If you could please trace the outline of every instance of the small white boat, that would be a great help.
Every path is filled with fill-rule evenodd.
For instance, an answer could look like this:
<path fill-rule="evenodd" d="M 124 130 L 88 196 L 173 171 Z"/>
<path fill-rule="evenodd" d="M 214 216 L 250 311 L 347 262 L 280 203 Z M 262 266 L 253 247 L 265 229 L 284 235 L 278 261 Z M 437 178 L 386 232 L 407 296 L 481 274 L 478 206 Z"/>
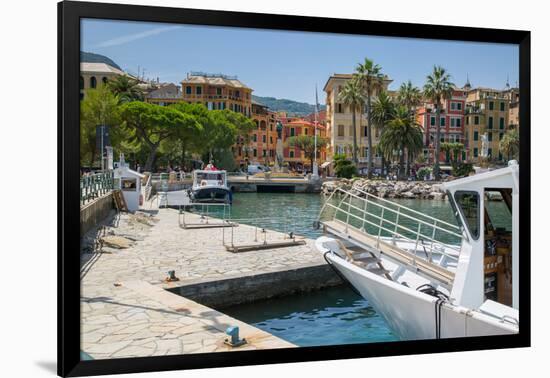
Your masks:
<path fill-rule="evenodd" d="M 328 235 L 316 239 L 315 248 L 323 254 L 327 262 L 365 298 L 386 321 L 397 336 L 404 340 L 511 334 L 519 332 L 519 292 L 518 288 L 519 240 L 519 166 L 514 161 L 508 167 L 449 182 L 443 184 L 459 226 L 435 218 L 358 190 L 347 191 L 342 189 L 336 190 L 326 202 L 320 214 L 319 223 Z M 502 196 L 503 202 L 489 202 L 486 198 L 495 191 Z"/>
<path fill-rule="evenodd" d="M 204 203 L 232 203 L 232 193 L 230 189 L 227 185 L 227 172 L 224 170 L 195 170 L 193 173 L 193 182 L 191 190 L 191 194 L 193 202 Z"/>

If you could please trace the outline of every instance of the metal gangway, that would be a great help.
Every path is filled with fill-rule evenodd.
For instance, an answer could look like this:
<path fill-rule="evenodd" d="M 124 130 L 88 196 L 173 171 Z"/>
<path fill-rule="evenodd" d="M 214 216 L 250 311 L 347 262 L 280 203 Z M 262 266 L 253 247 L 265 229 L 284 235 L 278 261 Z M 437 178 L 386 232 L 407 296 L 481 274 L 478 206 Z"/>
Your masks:
<path fill-rule="evenodd" d="M 278 220 L 274 217 L 231 218 L 225 221 L 244 226 L 238 228 L 232 227 L 227 233 L 223 228 L 222 243 L 227 251 L 235 253 L 266 249 L 271 249 L 305 245 L 306 241 L 304 237 L 296 233 L 296 217 L 282 217 Z M 284 225 L 282 229 L 276 230 L 273 225 L 274 221 Z"/>
<path fill-rule="evenodd" d="M 454 272 L 449 270 L 449 266 L 456 265 L 461 251 L 463 234 L 460 227 L 388 200 L 373 195 L 359 188 L 348 190 L 337 188 L 326 200 L 321 210 L 317 224 L 323 227 L 324 232 L 335 235 L 366 251 L 373 253 L 378 258 L 385 256 L 431 279 L 435 279 L 445 285 L 451 285 L 454 279 Z"/>

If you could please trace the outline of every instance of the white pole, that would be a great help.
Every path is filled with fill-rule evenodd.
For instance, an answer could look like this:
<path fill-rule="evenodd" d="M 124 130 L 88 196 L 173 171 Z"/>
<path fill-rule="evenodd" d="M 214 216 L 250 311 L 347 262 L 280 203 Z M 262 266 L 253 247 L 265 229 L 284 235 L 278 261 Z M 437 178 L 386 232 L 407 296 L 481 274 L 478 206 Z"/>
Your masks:
<path fill-rule="evenodd" d="M 315 91 L 315 103 L 314 124 L 314 161 L 312 169 L 312 177 L 316 179 L 320 176 L 318 175 L 317 154 L 317 134 L 318 112 L 318 101 L 317 86 L 316 84 Z"/>

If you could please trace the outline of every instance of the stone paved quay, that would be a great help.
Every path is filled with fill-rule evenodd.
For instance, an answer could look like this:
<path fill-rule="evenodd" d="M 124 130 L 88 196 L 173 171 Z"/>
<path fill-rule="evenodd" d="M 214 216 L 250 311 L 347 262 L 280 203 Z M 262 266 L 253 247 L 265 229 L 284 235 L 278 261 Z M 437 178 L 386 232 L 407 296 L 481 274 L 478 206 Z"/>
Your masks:
<path fill-rule="evenodd" d="M 237 253 L 227 252 L 222 244 L 222 229 L 184 229 L 179 226 L 177 209 L 151 209 L 148 215 L 120 214 L 102 229 L 90 232 L 83 238 L 81 260 L 81 349 L 96 359 L 215 352 L 221 351 L 295 347 L 294 345 L 267 333 L 193 301 L 164 290 L 175 285 L 164 282 L 168 270 L 175 270 L 179 280 L 178 285 L 203 279 L 220 279 L 253 273 L 266 273 L 307 264 L 324 264 L 323 258 L 312 247 L 313 240 L 307 240 L 306 245 Z M 239 325 L 242 336 L 250 340 L 247 345 L 233 349 L 223 343 L 226 336 L 224 332 L 228 325 Z M 236 243 L 250 243 L 254 241 L 255 228 L 241 224 L 234 229 Z M 285 236 L 281 233 L 267 232 L 268 240 L 282 241 Z M 191 215 L 187 220 L 199 220 L 198 215 Z M 103 247 L 99 247 L 96 241 L 104 238 Z M 119 249 L 114 247 L 125 244 L 127 248 Z M 227 227 L 226 236 L 232 231 Z"/>

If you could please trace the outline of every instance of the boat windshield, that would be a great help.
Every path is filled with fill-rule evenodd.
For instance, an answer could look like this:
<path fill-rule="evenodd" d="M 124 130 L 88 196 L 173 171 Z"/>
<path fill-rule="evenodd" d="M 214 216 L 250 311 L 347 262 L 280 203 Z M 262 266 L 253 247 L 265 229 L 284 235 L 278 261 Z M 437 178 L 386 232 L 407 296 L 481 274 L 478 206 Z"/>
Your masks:
<path fill-rule="evenodd" d="M 223 183 L 224 178 L 222 173 L 210 172 L 198 172 L 196 176 L 198 181 L 206 180 L 207 181 L 220 181 Z"/>

